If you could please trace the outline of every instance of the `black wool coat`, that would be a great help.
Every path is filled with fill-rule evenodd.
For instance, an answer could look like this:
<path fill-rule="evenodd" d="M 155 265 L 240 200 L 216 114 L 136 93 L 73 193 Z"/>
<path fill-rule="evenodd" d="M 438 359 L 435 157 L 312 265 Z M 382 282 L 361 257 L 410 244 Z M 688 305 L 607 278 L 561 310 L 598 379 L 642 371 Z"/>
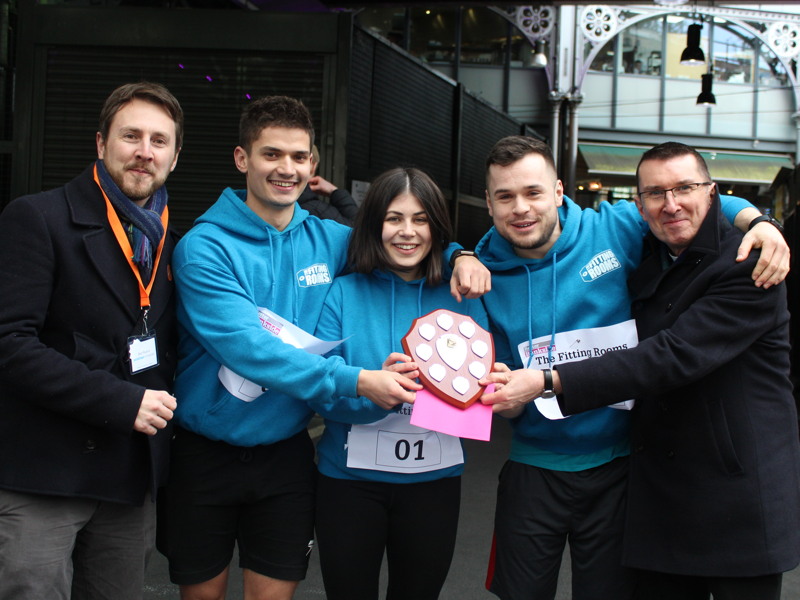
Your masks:
<path fill-rule="evenodd" d="M 637 400 L 632 416 L 632 449 L 623 563 L 632 567 L 685 575 L 749 577 L 788 571 L 800 562 L 800 450 L 796 410 L 789 375 L 788 311 L 784 284 L 765 290 L 754 285 L 750 274 L 758 258 L 757 252 L 740 264 L 734 261 L 742 235 L 720 217 L 717 198 L 693 242 L 672 265 L 666 254 L 666 247 L 650 234 L 644 260 L 628 281 L 641 345 L 636 348 L 607 354 L 600 358 L 558 366 L 564 391 L 559 401 L 567 415 L 632 397 Z"/>
<path fill-rule="evenodd" d="M 174 291 L 170 263 L 177 236 L 169 230 L 151 293 L 148 326 L 156 332 L 160 365 L 132 376 L 128 363 L 128 338 L 142 333 L 139 285 L 108 223 L 105 202 L 89 168 L 63 187 L 16 199 L 0 215 L 0 432 L 0 488 L 22 492 L 140 504 L 148 490 L 153 491 L 166 481 L 170 427 L 151 437 L 132 430 L 145 388 L 171 391 L 176 364 L 176 320 L 174 314 Z"/>

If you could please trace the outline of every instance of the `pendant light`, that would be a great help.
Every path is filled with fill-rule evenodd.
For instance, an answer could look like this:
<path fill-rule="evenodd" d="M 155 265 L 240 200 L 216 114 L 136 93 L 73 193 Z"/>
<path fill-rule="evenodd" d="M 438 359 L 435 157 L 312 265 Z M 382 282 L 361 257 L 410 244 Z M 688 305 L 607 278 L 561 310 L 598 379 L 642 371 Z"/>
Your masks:
<path fill-rule="evenodd" d="M 540 67 L 546 67 L 548 63 L 548 58 L 546 52 L 546 44 L 545 40 L 541 39 L 535 42 L 535 54 L 533 55 L 532 62 L 533 66 Z"/>
<path fill-rule="evenodd" d="M 702 75 L 702 85 L 701 92 L 697 99 L 697 105 L 704 105 L 709 106 L 716 105 L 716 100 L 712 91 L 713 73 L 709 72 Z"/>
<path fill-rule="evenodd" d="M 705 56 L 703 51 L 700 46 L 702 24 L 695 23 L 688 26 L 687 37 L 687 45 L 681 55 L 680 64 L 690 66 L 697 66 L 705 64 Z"/>

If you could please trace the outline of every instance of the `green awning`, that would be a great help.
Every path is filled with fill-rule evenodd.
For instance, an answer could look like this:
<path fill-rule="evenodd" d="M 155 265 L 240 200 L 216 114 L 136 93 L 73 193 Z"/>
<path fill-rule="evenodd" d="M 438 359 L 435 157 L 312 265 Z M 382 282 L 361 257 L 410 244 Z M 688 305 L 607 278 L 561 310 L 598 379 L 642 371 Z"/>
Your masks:
<path fill-rule="evenodd" d="M 785 155 L 754 153 L 741 153 L 726 151 L 699 150 L 706 161 L 712 178 L 717 181 L 729 183 L 771 184 L 782 166 L 791 169 L 795 166 L 790 156 Z M 579 143 L 578 148 L 586 163 L 590 174 L 605 175 L 624 175 L 635 176 L 636 168 L 641 155 L 650 147 L 585 143 Z"/>

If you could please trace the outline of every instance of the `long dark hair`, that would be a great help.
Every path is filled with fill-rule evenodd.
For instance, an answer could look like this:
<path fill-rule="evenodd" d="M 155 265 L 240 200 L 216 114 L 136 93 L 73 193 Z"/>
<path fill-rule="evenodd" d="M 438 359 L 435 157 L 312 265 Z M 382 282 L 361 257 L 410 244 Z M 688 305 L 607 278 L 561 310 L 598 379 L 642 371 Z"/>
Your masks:
<path fill-rule="evenodd" d="M 419 200 L 427 214 L 432 243 L 430 252 L 421 265 L 423 274 L 431 285 L 435 285 L 442 281 L 443 265 L 442 252 L 450 243 L 452 236 L 451 222 L 445 199 L 440 189 L 428 175 L 419 169 L 398 167 L 382 173 L 372 183 L 360 208 L 355 221 L 348 250 L 348 261 L 352 271 L 362 273 L 370 273 L 376 269 L 391 270 L 393 266 L 382 244 L 383 223 L 389 206 L 396 197 L 404 193 L 409 193 Z"/>

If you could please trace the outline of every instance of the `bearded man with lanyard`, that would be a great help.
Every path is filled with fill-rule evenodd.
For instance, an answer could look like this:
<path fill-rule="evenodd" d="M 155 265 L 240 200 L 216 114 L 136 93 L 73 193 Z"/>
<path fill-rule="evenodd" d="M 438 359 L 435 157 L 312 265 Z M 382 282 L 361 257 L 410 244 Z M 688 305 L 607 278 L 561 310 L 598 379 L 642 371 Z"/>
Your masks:
<path fill-rule="evenodd" d="M 154 545 L 156 491 L 166 480 L 171 418 L 177 403 L 170 393 L 176 365 L 174 299 L 170 262 L 177 236 L 168 228 L 166 179 L 176 164 L 182 141 L 183 113 L 177 99 L 162 85 L 145 82 L 120 86 L 105 101 L 96 138 L 98 160 L 65 186 L 14 200 L 0 216 L 0 384 L 0 594 L 0 598 L 141 599 L 146 563 Z"/>

